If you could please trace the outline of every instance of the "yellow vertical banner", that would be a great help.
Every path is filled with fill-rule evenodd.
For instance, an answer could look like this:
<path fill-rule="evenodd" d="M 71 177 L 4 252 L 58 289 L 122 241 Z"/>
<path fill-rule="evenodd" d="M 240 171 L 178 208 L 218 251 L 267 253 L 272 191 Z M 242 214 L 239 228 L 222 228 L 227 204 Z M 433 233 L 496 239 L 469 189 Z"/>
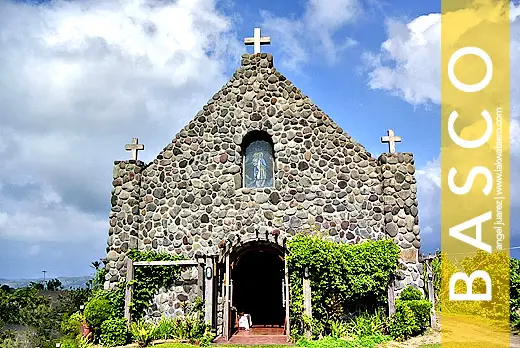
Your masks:
<path fill-rule="evenodd" d="M 509 0 L 442 0 L 441 31 L 441 62 L 442 66 L 441 89 L 441 252 L 441 286 L 440 307 L 441 347 L 509 347 L 509 272 L 510 194 L 509 157 L 510 77 L 510 29 Z"/>

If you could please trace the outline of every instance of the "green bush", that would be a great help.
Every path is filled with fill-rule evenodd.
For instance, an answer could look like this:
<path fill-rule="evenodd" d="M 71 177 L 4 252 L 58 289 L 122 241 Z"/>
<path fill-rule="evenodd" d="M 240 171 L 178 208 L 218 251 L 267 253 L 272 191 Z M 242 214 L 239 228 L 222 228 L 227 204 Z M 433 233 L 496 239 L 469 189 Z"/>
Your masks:
<path fill-rule="evenodd" d="M 165 339 L 178 338 L 177 334 L 179 330 L 180 321 L 170 318 L 162 317 L 159 322 L 158 322 L 154 332 L 154 339 Z"/>
<path fill-rule="evenodd" d="M 331 322 L 331 332 L 330 336 L 333 338 L 337 339 L 342 338 L 346 338 L 350 336 L 350 332 L 349 327 L 346 322 L 341 321 L 337 320 Z"/>
<path fill-rule="evenodd" d="M 350 335 L 358 338 L 371 336 L 381 334 L 384 332 L 385 323 L 382 314 L 377 310 L 376 313 L 372 314 L 368 312 L 363 313 L 353 318 L 347 325 Z"/>
<path fill-rule="evenodd" d="M 396 301 L 396 311 L 389 320 L 388 325 L 388 332 L 393 338 L 397 340 L 401 340 L 406 339 L 412 336 L 418 329 L 417 323 L 413 312 L 405 303 L 400 301 Z"/>
<path fill-rule="evenodd" d="M 112 289 L 108 290 L 98 290 L 95 292 L 93 297 L 98 298 L 102 298 L 109 302 L 114 312 L 113 318 L 120 318 L 124 317 L 124 304 L 125 288 L 125 284 L 123 280 L 122 282 L 118 283 L 116 287 Z"/>
<path fill-rule="evenodd" d="M 90 348 L 94 345 L 90 342 L 89 342 L 87 338 L 83 337 L 79 337 L 74 339 L 68 338 L 61 340 L 61 348 Z M 51 347 L 54 348 L 54 345 Z"/>
<path fill-rule="evenodd" d="M 199 340 L 199 342 L 198 342 L 201 347 L 210 347 L 213 341 L 216 337 L 216 335 L 208 326 L 204 334 Z"/>
<path fill-rule="evenodd" d="M 110 302 L 106 299 L 102 297 L 94 297 L 89 301 L 85 307 L 84 311 L 84 315 L 88 323 L 95 327 L 95 328 L 99 328 L 104 321 L 110 319 L 114 316 L 114 309 Z"/>
<path fill-rule="evenodd" d="M 58 300 L 56 304 L 56 311 L 67 317 L 71 315 L 76 312 L 81 305 L 85 305 L 92 294 L 92 290 L 87 288 L 85 289 L 72 289 L 64 291 L 58 296 Z"/>
<path fill-rule="evenodd" d="M 417 300 L 405 301 L 405 303 L 411 310 L 414 314 L 418 327 L 422 330 L 430 325 L 430 321 L 432 305 L 429 301 L 424 299 Z"/>
<path fill-rule="evenodd" d="M 406 301 L 411 300 L 420 300 L 424 297 L 423 296 L 420 290 L 412 286 L 409 286 L 402 290 L 399 297 L 402 300 Z"/>
<path fill-rule="evenodd" d="M 60 342 L 61 344 L 60 348 L 78 348 L 78 343 L 76 339 L 70 338 L 65 338 Z"/>
<path fill-rule="evenodd" d="M 101 328 L 101 332 L 100 341 L 104 347 L 121 346 L 127 343 L 128 338 L 128 334 L 127 325 L 126 319 L 122 318 L 118 318 L 116 319 L 112 319 L 106 320 L 102 323 Z"/>
<path fill-rule="evenodd" d="M 0 340 L 0 348 L 19 348 L 21 347 L 21 343 L 15 338 L 9 338 L 11 337 Z"/>
<path fill-rule="evenodd" d="M 344 320 L 358 303 L 366 304 L 366 310 L 371 310 L 386 305 L 387 299 L 387 285 L 391 275 L 397 270 L 400 251 L 398 246 L 391 240 L 368 241 L 354 245 L 337 243 L 324 238 L 311 230 L 309 233 L 296 235 L 287 242 L 288 254 L 286 258 L 289 270 L 290 294 L 290 312 L 291 332 L 295 338 L 302 334 L 302 330 L 305 326 L 303 319 L 303 298 L 302 273 L 306 266 L 309 270 L 312 293 L 312 303 L 321 305 L 314 306 L 312 315 L 315 321 L 319 322 L 323 329 L 320 335 L 326 335 L 330 333 L 330 321 Z"/>
<path fill-rule="evenodd" d="M 93 347 L 93 344 L 85 337 L 80 337 L 78 340 L 77 338 L 78 348 L 89 348 Z"/>
<path fill-rule="evenodd" d="M 143 320 L 138 320 L 140 321 L 130 323 L 130 332 L 134 341 L 142 347 L 146 347 L 150 344 L 154 337 L 155 333 L 155 325 L 152 323 L 146 322 Z"/>
<path fill-rule="evenodd" d="M 2 331 L 4 330 L 0 330 L 0 348 L 19 348 L 21 344 L 17 339 L 15 334 L 12 331 L 8 330 Z"/>
<path fill-rule="evenodd" d="M 514 311 L 515 304 L 520 304 L 519 292 L 520 286 L 520 278 L 516 275 L 518 271 L 517 260 L 509 258 L 507 253 L 500 251 L 488 253 L 479 249 L 475 254 L 461 259 L 440 253 L 432 263 L 435 282 L 436 308 L 446 314 L 451 313 L 459 315 L 468 315 L 484 317 L 490 320 L 496 320 L 505 323 Z M 440 282 L 451 278 L 454 273 L 459 272 L 470 274 L 476 269 L 484 271 L 493 279 L 492 295 L 493 301 L 449 301 L 449 286 L 440 286 Z M 478 278 L 473 282 L 472 289 L 473 293 L 486 293 L 486 284 L 483 279 Z M 455 284 L 455 293 L 463 293 L 467 290 L 465 282 L 460 281 Z"/>
<path fill-rule="evenodd" d="M 402 290 L 400 297 L 396 301 L 396 313 L 388 320 L 388 331 L 392 337 L 399 340 L 406 339 L 422 332 L 430 323 L 430 319 L 432 304 L 427 300 L 423 299 L 421 292 L 417 289 L 410 286 Z"/>
<path fill-rule="evenodd" d="M 68 338 L 76 338 L 80 333 L 80 327 L 82 323 L 86 323 L 85 317 L 81 313 L 77 312 L 68 317 L 64 317 L 61 323 L 61 330 L 64 336 Z"/>
<path fill-rule="evenodd" d="M 170 338 L 184 340 L 204 346 L 209 346 L 214 339 L 216 335 L 213 333 L 209 324 L 205 322 L 204 308 L 202 299 L 198 298 L 190 305 L 186 305 L 184 309 L 185 315 L 174 318 L 166 318 L 164 317 L 158 322 L 153 331 L 153 338 L 156 339 L 172 339 Z"/>

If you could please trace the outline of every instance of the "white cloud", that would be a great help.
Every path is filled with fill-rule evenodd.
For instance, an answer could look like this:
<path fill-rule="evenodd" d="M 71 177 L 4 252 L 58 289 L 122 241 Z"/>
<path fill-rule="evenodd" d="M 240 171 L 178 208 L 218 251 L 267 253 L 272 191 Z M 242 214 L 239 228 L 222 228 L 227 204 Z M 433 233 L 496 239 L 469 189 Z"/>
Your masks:
<path fill-rule="evenodd" d="M 318 54 L 330 64 L 335 64 L 340 58 L 343 51 L 357 44 L 355 40 L 347 36 L 339 39 L 340 31 L 348 24 L 353 23 L 362 12 L 362 8 L 359 0 L 308 0 L 305 4 L 304 13 L 300 16 L 296 17 L 276 16 L 267 11 L 260 12 L 263 19 L 262 26 L 268 28 L 271 36 L 275 37 L 280 44 L 278 46 L 282 57 L 280 65 L 290 70 L 299 70 L 303 64 L 308 63 L 310 54 L 313 52 Z"/>
<path fill-rule="evenodd" d="M 368 52 L 363 56 L 368 78 L 368 85 L 371 89 L 384 91 L 402 99 L 412 105 L 417 106 L 440 105 L 440 19 L 440 14 L 434 13 L 418 17 L 406 23 L 393 20 L 387 21 L 387 40 L 382 43 L 380 52 Z M 520 71 L 514 67 L 520 62 L 520 4 L 512 4 L 511 9 L 511 111 L 511 181 L 511 202 L 513 207 L 520 207 L 520 101 L 518 97 L 520 93 Z M 417 171 L 418 191 L 420 210 L 420 218 L 423 231 L 440 228 L 440 160 L 436 159 Z"/>
<path fill-rule="evenodd" d="M 388 39 L 381 44 L 380 52 L 366 52 L 363 57 L 368 76 L 368 85 L 371 89 L 382 90 L 396 96 L 413 105 L 440 104 L 441 47 L 440 43 L 441 33 L 441 16 L 438 12 L 418 17 L 408 22 L 393 20 L 388 20 L 386 24 Z M 515 97 L 520 93 L 520 84 L 516 83 L 520 77 L 520 71 L 514 69 L 515 63 L 520 61 L 520 4 L 511 5 L 511 80 L 512 116 L 518 118 L 519 102 Z"/>
<path fill-rule="evenodd" d="M 371 89 L 381 89 L 401 98 L 413 105 L 429 103 L 440 103 L 440 14 L 431 14 L 417 18 L 407 23 L 403 23 L 392 20 L 387 20 L 387 32 L 388 38 L 381 46 L 381 51 L 376 54 L 369 52 L 364 55 L 365 62 L 369 71 L 369 79 L 368 84 Z"/>
<path fill-rule="evenodd" d="M 3 161 L 0 176 L 0 240 L 0 246 L 22 241 L 30 251 L 31 245 L 55 245 L 60 242 L 70 250 L 90 250 L 90 255 L 103 256 L 106 238 L 113 160 L 129 158 L 123 146 L 136 136 L 147 146 L 141 157 L 148 162 L 227 80 L 227 71 L 232 60 L 235 67 L 244 48 L 235 37 L 232 21 L 217 10 L 214 0 L 182 0 L 171 2 L 152 0 L 87 0 L 82 2 L 56 1 L 37 6 L 13 1 L 0 1 L 0 155 Z"/>

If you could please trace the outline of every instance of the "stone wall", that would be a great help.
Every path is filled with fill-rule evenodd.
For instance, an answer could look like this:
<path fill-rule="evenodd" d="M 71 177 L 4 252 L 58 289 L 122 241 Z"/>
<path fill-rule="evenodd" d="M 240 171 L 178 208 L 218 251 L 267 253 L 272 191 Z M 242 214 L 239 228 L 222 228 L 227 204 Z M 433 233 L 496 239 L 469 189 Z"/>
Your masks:
<path fill-rule="evenodd" d="M 420 236 L 417 193 L 417 184 L 414 176 L 415 170 L 413 155 L 409 153 L 398 153 L 390 154 L 386 153 L 381 155 L 378 160 L 381 170 L 380 178 L 382 190 L 382 199 L 384 206 L 384 213 L 385 229 L 388 236 L 394 239 L 401 249 L 401 262 L 395 285 L 397 295 L 407 284 L 413 284 L 422 289 L 424 285 L 422 278 L 422 266 L 419 262 Z"/>
<path fill-rule="evenodd" d="M 188 267 L 186 270 L 182 271 L 179 279 L 169 289 L 161 288 L 154 298 L 150 307 L 146 313 L 145 318 L 156 321 L 160 320 L 162 316 L 169 317 L 181 316 L 185 314 L 186 306 L 191 304 L 198 297 L 203 297 L 198 286 L 198 272 L 196 267 Z"/>
<path fill-rule="evenodd" d="M 370 238 L 379 238 L 384 235 L 382 207 L 378 199 L 379 180 L 377 161 L 360 145 L 354 141 L 316 106 L 273 67 L 271 55 L 246 55 L 233 77 L 143 172 L 142 183 L 145 205 L 141 212 L 144 217 L 144 223 L 139 235 L 139 248 L 161 250 L 184 254 L 191 258 L 207 254 L 212 255 L 219 254 L 219 245 L 234 244 L 263 238 L 277 240 L 279 244 L 286 238 L 307 227 L 314 226 L 328 230 L 334 240 L 355 242 Z M 274 144 L 276 161 L 275 184 L 272 188 L 256 189 L 242 188 L 242 138 L 253 130 L 264 131 L 270 135 Z"/>
<path fill-rule="evenodd" d="M 383 154 L 377 160 L 338 126 L 306 96 L 274 68 L 271 54 L 243 55 L 241 66 L 219 92 L 214 95 L 197 115 L 157 156 L 148 166 L 130 161 L 116 163 L 110 220 L 107 287 L 112 286 L 119 275 L 124 275 L 124 252 L 131 247 L 182 254 L 191 259 L 206 255 L 220 256 L 249 241 L 267 240 L 280 245 L 297 232 L 310 227 L 327 231 L 329 238 L 337 242 L 356 243 L 368 239 L 394 238 L 403 250 L 403 277 L 396 285 L 400 290 L 405 283 L 418 283 L 417 251 L 420 246 L 413 158 L 412 154 Z M 242 182 L 242 140 L 250 131 L 263 131 L 272 138 L 275 156 L 275 187 L 260 189 L 244 188 Z M 176 293 L 171 300 L 160 294 L 157 307 L 176 313 Z"/>
<path fill-rule="evenodd" d="M 138 244 L 139 233 L 142 223 L 142 217 L 139 210 L 139 207 L 142 201 L 141 190 L 141 183 L 142 171 L 147 166 L 141 161 L 115 161 L 114 163 L 111 202 L 112 207 L 109 216 L 109 230 L 107 244 L 107 248 L 106 267 L 107 271 L 105 288 L 112 288 L 121 278 L 125 280 L 126 270 L 126 252 L 130 249 L 137 248 Z"/>

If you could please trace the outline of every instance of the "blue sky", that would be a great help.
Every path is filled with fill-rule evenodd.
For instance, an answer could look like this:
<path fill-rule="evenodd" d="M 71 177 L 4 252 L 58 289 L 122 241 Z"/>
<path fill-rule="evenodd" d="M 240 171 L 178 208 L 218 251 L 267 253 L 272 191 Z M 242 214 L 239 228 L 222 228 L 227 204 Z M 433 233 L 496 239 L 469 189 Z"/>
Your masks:
<path fill-rule="evenodd" d="M 149 162 L 196 113 L 227 80 L 239 65 L 240 54 L 253 49 L 242 45 L 242 38 L 252 36 L 254 27 L 262 27 L 262 36 L 270 36 L 272 44 L 261 49 L 273 54 L 275 66 L 355 139 L 362 144 L 376 157 L 387 148 L 379 140 L 391 128 L 404 139 L 397 150 L 414 153 L 416 160 L 423 252 L 432 252 L 439 247 L 439 154 L 440 140 L 439 97 L 440 61 L 438 1 L 314 0 L 287 1 L 185 0 L 179 1 L 151 0 L 17 1 L 7 0 L 0 3 L 0 150 L 4 165 L 0 182 L 0 278 L 39 277 L 45 268 L 49 277 L 85 275 L 91 272 L 90 263 L 105 254 L 113 161 L 129 158 L 123 146 L 136 136 L 146 147 L 140 158 Z M 518 132 L 515 96 L 519 90 L 513 85 L 513 132 Z M 513 141 L 512 167 L 518 167 L 519 145 Z M 512 41 L 512 61 L 518 60 L 520 43 Z M 520 28 L 516 19 L 512 25 L 513 41 Z M 513 201 L 513 212 L 518 212 L 519 201 Z"/>

